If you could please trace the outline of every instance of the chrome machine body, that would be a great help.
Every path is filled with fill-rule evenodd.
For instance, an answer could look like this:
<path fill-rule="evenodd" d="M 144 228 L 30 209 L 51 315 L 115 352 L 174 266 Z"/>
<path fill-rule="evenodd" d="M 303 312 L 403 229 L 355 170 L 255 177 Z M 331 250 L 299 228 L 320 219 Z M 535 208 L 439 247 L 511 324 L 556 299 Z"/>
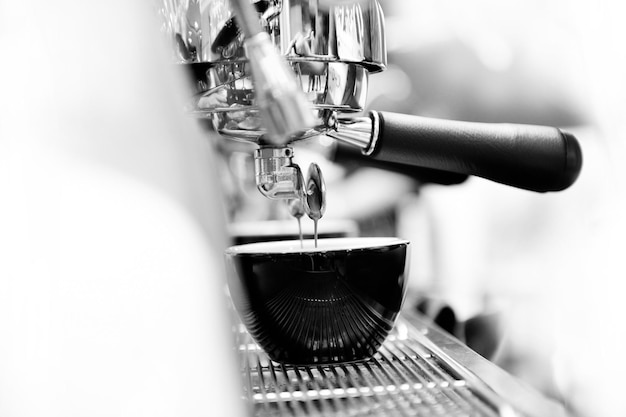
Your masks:
<path fill-rule="evenodd" d="M 384 20 L 380 4 L 375 0 L 163 0 L 161 11 L 166 31 L 171 41 L 175 62 L 188 67 L 194 82 L 188 112 L 198 117 L 208 118 L 222 137 L 257 143 L 255 170 L 257 187 L 265 197 L 273 199 L 303 199 L 306 192 L 302 187 L 301 170 L 293 163 L 290 142 L 323 134 L 356 147 L 366 157 L 374 161 L 482 177 L 516 187 L 540 192 L 564 190 L 576 180 L 582 165 L 582 152 L 575 137 L 556 128 L 540 126 L 459 122 L 373 111 L 364 116 L 357 114 L 364 109 L 369 74 L 384 70 L 386 63 Z"/>
<path fill-rule="evenodd" d="M 193 75 L 194 85 L 188 112 L 197 117 L 210 118 L 216 131 L 224 137 L 257 143 L 259 147 L 255 154 L 256 185 L 265 197 L 289 199 L 301 197 L 301 171 L 292 162 L 293 151 L 289 142 L 343 129 L 340 115 L 361 112 L 365 104 L 369 74 L 382 71 L 386 64 L 384 21 L 380 5 L 374 0 L 330 5 L 318 0 L 274 0 L 253 2 L 257 21 L 266 35 L 247 37 L 245 27 L 244 11 L 239 11 L 238 3 L 225 0 L 186 0 L 182 1 L 165 1 L 161 10 L 173 47 L 174 58 L 177 63 L 188 66 Z M 289 92 L 275 91 L 294 81 L 312 118 L 282 133 L 271 122 L 293 125 L 298 116 L 288 112 L 295 107 Z M 369 138 L 370 122 L 361 127 L 350 120 L 348 130 Z M 289 75 L 276 70 L 280 66 L 271 55 L 277 52 L 288 65 Z M 355 134 L 338 134 L 353 142 Z M 268 101 L 271 111 L 263 113 L 263 107 Z"/>

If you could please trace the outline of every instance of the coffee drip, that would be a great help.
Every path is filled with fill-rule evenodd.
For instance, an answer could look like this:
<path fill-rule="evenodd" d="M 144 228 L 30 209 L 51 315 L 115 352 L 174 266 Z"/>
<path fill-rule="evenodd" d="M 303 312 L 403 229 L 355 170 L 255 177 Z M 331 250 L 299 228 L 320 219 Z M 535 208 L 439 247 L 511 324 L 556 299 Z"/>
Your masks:
<path fill-rule="evenodd" d="M 303 248 L 303 237 L 301 221 L 301 217 L 306 213 L 310 219 L 314 221 L 314 239 L 316 249 L 318 245 L 318 221 L 323 217 L 326 207 L 326 188 L 322 173 L 319 165 L 315 163 L 311 163 L 308 170 L 308 179 L 305 185 L 303 180 L 298 193 L 298 198 L 291 199 L 287 201 L 288 208 L 290 215 L 297 219 L 298 223 L 301 246 Z M 298 166 L 294 165 L 298 172 L 301 172 Z"/>
<path fill-rule="evenodd" d="M 325 184 L 320 167 L 315 163 L 311 163 L 308 172 L 308 177 L 304 202 L 305 202 L 305 210 L 307 214 L 314 222 L 314 233 L 315 247 L 317 247 L 318 237 L 318 222 L 322 217 L 325 211 L 326 205 L 325 197 L 326 193 Z"/>
<path fill-rule="evenodd" d="M 303 235 L 302 228 L 301 219 L 305 212 L 304 207 L 303 201 L 299 199 L 293 199 L 288 201 L 288 207 L 290 215 L 297 219 L 298 225 L 300 243 L 300 247 L 303 248 Z M 315 230 L 315 237 L 317 240 L 317 230 Z"/>

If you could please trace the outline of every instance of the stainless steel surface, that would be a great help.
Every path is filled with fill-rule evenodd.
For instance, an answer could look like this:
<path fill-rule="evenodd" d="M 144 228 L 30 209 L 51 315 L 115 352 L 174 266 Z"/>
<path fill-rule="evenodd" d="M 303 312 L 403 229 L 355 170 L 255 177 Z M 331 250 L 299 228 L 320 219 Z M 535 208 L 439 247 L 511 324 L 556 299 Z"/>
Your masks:
<path fill-rule="evenodd" d="M 211 119 L 215 129 L 223 136 L 265 145 L 286 145 L 290 142 L 315 136 L 330 129 L 329 121 L 336 121 L 338 113 L 361 111 L 365 104 L 369 73 L 382 71 L 386 64 L 383 10 L 376 0 L 365 0 L 336 4 L 319 0 L 266 0 L 254 2 L 254 11 L 248 0 L 162 0 L 160 11 L 164 31 L 171 41 L 174 61 L 187 67 L 193 81 L 189 111 L 192 115 Z M 291 199 L 297 197 L 297 173 L 290 163 L 279 162 L 274 158 L 257 157 L 255 165 L 257 185 L 262 194 L 269 198 Z"/>
<path fill-rule="evenodd" d="M 381 71 L 386 66 L 386 52 L 382 11 L 377 1 L 371 0 L 337 4 L 332 2 L 316 0 L 271 0 L 257 2 L 258 20 L 282 55 L 292 62 L 341 62 L 361 65 L 371 72 Z M 239 60 L 247 60 L 241 47 L 241 37 L 235 29 L 225 34 L 224 29 L 229 30 L 229 21 L 234 15 L 233 7 L 228 0 L 162 0 L 160 11 L 165 30 L 173 46 L 172 51 L 176 62 L 186 64 L 206 63 L 215 65 L 226 64 Z"/>
<path fill-rule="evenodd" d="M 163 0 L 161 11 L 164 27 L 174 46 L 176 62 L 186 65 L 194 81 L 189 113 L 212 119 L 213 127 L 223 136 L 252 142 L 262 146 L 269 144 L 280 145 L 322 134 L 359 147 L 365 155 L 386 165 L 390 163 L 479 176 L 519 188 L 542 192 L 564 190 L 576 181 L 582 165 L 582 152 L 575 138 L 556 129 L 540 126 L 492 124 L 447 121 L 372 111 L 368 117 L 354 116 L 364 108 L 369 73 L 382 71 L 386 64 L 386 57 L 383 13 L 377 0 L 364 0 L 335 3 L 321 0 L 260 0 L 252 2 L 237 0 L 232 4 L 224 0 Z M 275 192 L 273 185 L 264 195 L 271 198 L 294 198 L 292 193 Z M 282 164 L 273 176 L 284 176 Z"/>
<path fill-rule="evenodd" d="M 327 128 L 326 135 L 333 138 L 356 147 L 360 149 L 364 155 L 370 155 L 375 151 L 379 133 L 379 118 L 377 112 L 371 111 L 367 116 L 359 117 L 343 117 L 329 118 L 327 121 Z"/>
<path fill-rule="evenodd" d="M 292 163 L 293 151 L 291 147 L 271 147 L 267 146 L 256 149 L 254 154 L 255 162 L 256 184 L 260 192 L 266 197 L 270 199 L 302 199 L 304 195 L 304 183 L 303 176 L 299 167 L 297 164 Z"/>
<path fill-rule="evenodd" d="M 308 170 L 308 177 L 306 185 L 306 192 L 304 198 L 304 205 L 306 213 L 314 222 L 314 235 L 315 247 L 318 247 L 318 222 L 324 215 L 326 208 L 326 188 L 324 179 L 319 165 L 315 163 L 311 163 Z"/>
<path fill-rule="evenodd" d="M 386 64 L 386 56 L 383 13 L 376 0 L 324 6 L 320 0 L 272 0 L 256 2 L 259 21 L 273 44 L 284 58 L 309 102 L 315 121 L 315 129 L 306 129 L 306 124 L 301 124 L 299 132 L 293 134 L 289 140 L 306 138 L 326 130 L 325 120 L 331 112 L 353 112 L 362 110 L 366 98 L 368 73 L 382 71 Z M 257 142 L 272 127 L 260 122 L 259 105 L 264 99 L 263 93 L 273 93 L 276 88 L 262 89 L 251 81 L 255 71 L 252 67 L 262 61 L 250 57 L 251 49 L 242 47 L 247 41 L 239 30 L 231 5 L 225 0 L 163 0 L 161 14 L 165 31 L 173 46 L 174 61 L 189 67 L 194 80 L 194 89 L 189 111 L 196 116 L 211 118 L 216 129 L 225 136 Z M 265 67 L 279 69 L 281 65 L 264 62 Z M 281 108 L 289 111 L 288 99 Z M 280 104 L 284 98 L 277 97 Z"/>
<path fill-rule="evenodd" d="M 264 140 L 276 144 L 284 144 L 302 131 L 312 127 L 313 119 L 306 98 L 295 79 L 293 71 L 281 57 L 272 42 L 268 34 L 264 32 L 254 7 L 248 0 L 231 0 L 231 4 L 235 13 L 233 23 L 238 25 L 245 35 L 244 42 L 245 55 L 251 68 L 252 76 L 256 98 L 256 104 L 266 132 Z"/>
<path fill-rule="evenodd" d="M 311 163 L 308 170 L 305 200 L 304 198 L 305 206 L 305 211 L 310 218 L 316 221 L 322 218 L 326 208 L 326 188 L 324 179 L 319 165 L 315 163 Z"/>
<path fill-rule="evenodd" d="M 270 37 L 261 26 L 260 20 L 267 21 L 270 16 L 276 16 L 280 13 L 281 7 L 273 7 L 274 12 L 269 14 L 262 13 L 260 19 L 255 8 L 266 6 L 264 1 L 255 2 L 255 6 L 248 0 L 229 0 L 233 10 L 232 21 L 244 34 L 243 42 L 245 53 L 245 57 L 251 69 L 256 104 L 265 132 L 264 141 L 276 144 L 286 144 L 294 136 L 299 136 L 299 132 L 309 129 L 313 123 L 313 118 L 304 94 L 296 80 L 293 71 L 279 54 Z M 217 49 L 227 45 L 218 45 Z"/>
<path fill-rule="evenodd" d="M 313 126 L 314 120 L 307 99 L 299 85 L 292 70 L 277 52 L 273 45 L 267 33 L 260 33 L 250 38 L 246 38 L 244 45 L 251 69 L 256 98 L 256 103 L 265 133 L 262 137 L 264 141 L 276 144 L 284 144 L 301 135 Z"/>
<path fill-rule="evenodd" d="M 251 78 L 252 70 L 249 62 L 234 62 L 215 67 L 190 69 L 195 81 L 195 89 L 191 94 L 192 98 L 187 110 L 192 116 L 211 119 L 214 127 L 224 137 L 255 142 L 259 142 L 267 131 L 259 112 L 258 98 L 255 92 Z M 312 127 L 295 132 L 288 141 L 304 139 L 328 132 L 327 119 L 338 113 L 352 113 L 361 111 L 365 105 L 368 83 L 368 72 L 364 67 L 340 62 L 298 62 L 290 61 L 289 64 L 295 75 L 296 81 L 308 99 L 313 120 Z"/>
<path fill-rule="evenodd" d="M 278 364 L 270 361 L 241 326 L 239 334 L 239 346 L 245 395 L 255 416 L 310 415 L 337 416 L 510 416 L 566 416 L 561 407 L 519 384 L 516 380 L 470 350 L 455 339 L 446 335 L 419 317 L 399 318 L 395 328 L 380 350 L 372 359 L 362 362 L 314 366 L 297 366 Z"/>

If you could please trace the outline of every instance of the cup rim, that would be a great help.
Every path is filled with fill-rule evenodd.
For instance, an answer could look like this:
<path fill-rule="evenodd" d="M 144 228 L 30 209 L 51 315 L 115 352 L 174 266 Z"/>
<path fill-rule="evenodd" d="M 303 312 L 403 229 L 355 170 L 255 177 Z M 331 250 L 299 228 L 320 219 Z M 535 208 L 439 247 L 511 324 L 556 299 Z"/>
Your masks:
<path fill-rule="evenodd" d="M 287 240 L 292 236 L 297 237 L 299 233 L 299 229 L 298 224 L 291 219 L 286 220 L 275 220 L 255 221 L 237 222 L 233 223 L 228 226 L 229 232 L 231 236 L 236 238 L 241 237 L 245 238 L 258 236 L 265 237 L 271 237 L 277 235 L 286 235 L 282 240 Z M 351 220 L 337 219 L 326 219 L 322 222 L 318 223 L 318 233 L 322 235 L 334 234 L 338 237 L 358 237 L 358 226 L 356 222 Z M 302 222 L 301 227 L 304 234 L 312 235 L 314 232 L 314 225 L 310 222 Z M 336 234 L 343 234 L 339 236 Z"/>
<path fill-rule="evenodd" d="M 324 238 L 318 239 L 318 244 L 315 248 L 315 239 L 304 239 L 302 242 L 298 239 L 263 242 L 257 242 L 231 246 L 225 250 L 225 254 L 234 256 L 243 255 L 267 255 L 327 253 L 330 252 L 343 252 L 372 249 L 401 245 L 408 245 L 410 241 L 396 237 L 342 237 L 340 238 Z"/>

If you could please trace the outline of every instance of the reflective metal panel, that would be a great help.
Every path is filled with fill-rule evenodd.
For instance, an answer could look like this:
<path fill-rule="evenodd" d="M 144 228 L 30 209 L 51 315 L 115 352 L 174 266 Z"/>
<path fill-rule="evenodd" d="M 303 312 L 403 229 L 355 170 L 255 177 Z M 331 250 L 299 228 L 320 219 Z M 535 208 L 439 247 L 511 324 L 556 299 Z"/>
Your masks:
<path fill-rule="evenodd" d="M 376 0 L 361 1 L 327 6 L 321 6 L 319 0 L 261 0 L 254 3 L 262 25 L 270 35 L 275 45 L 289 60 L 300 61 L 305 60 L 362 64 L 371 72 L 381 71 L 386 66 L 386 54 L 384 34 L 384 21 L 381 8 Z M 218 63 L 246 58 L 241 44 L 241 38 L 233 11 L 227 0 L 162 0 L 161 13 L 165 30 L 174 46 L 175 61 L 181 63 Z"/>

